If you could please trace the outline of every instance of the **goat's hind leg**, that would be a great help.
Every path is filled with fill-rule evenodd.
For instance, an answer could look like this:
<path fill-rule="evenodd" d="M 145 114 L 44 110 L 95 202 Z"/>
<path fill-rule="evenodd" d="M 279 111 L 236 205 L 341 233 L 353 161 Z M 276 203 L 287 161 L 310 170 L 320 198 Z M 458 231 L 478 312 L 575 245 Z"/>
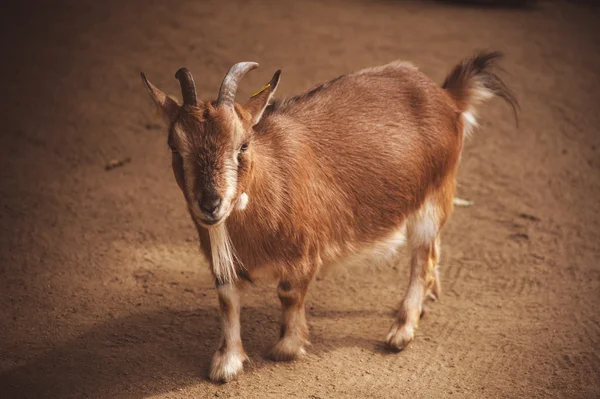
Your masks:
<path fill-rule="evenodd" d="M 429 307 L 431 303 L 435 302 L 439 297 L 441 293 L 441 286 L 439 274 L 440 245 L 440 237 L 438 233 L 438 236 L 434 242 L 431 255 L 431 259 L 434 266 L 433 271 L 433 279 L 431 279 L 431 283 L 427 286 L 425 296 L 423 301 L 421 313 L 421 318 L 429 311 Z"/>
<path fill-rule="evenodd" d="M 286 361 L 293 360 L 305 354 L 304 346 L 308 344 L 308 328 L 305 313 L 304 300 L 312 275 L 301 281 L 295 281 L 281 280 L 278 286 L 278 295 L 281 303 L 282 311 L 282 316 L 280 332 L 280 338 L 270 351 L 269 356 L 272 360 L 281 361 Z"/>
<path fill-rule="evenodd" d="M 397 318 L 390 330 L 387 337 L 387 345 L 396 350 L 401 350 L 412 341 L 420 318 L 425 311 L 427 303 L 438 298 L 441 290 L 438 271 L 438 264 L 440 248 L 439 232 L 451 210 L 451 195 L 449 202 L 444 194 L 438 197 L 434 196 L 427 199 L 421 209 L 409 218 L 407 226 L 408 237 L 412 250 L 410 279 L 408 288 L 404 298 L 401 303 Z"/>

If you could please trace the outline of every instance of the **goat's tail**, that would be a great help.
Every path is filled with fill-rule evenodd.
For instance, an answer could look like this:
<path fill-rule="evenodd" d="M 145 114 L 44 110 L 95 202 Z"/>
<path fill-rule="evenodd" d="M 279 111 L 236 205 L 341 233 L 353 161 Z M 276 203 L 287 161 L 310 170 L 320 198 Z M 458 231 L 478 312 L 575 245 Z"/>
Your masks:
<path fill-rule="evenodd" d="M 464 119 L 466 131 L 468 132 L 477 125 L 475 117 L 475 106 L 482 102 L 495 96 L 501 97 L 504 100 L 512 107 L 515 118 L 518 124 L 517 111 L 519 107 L 517 100 L 512 92 L 492 69 L 503 55 L 499 52 L 479 52 L 472 57 L 464 60 L 454 67 L 443 83 L 442 88 L 446 90 L 454 100 L 459 111 L 462 115 Z"/>

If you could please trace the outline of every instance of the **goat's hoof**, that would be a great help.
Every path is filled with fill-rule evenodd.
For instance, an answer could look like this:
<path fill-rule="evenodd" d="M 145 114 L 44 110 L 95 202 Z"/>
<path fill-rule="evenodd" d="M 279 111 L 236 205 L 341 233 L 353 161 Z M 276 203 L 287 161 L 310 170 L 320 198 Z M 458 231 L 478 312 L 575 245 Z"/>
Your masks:
<path fill-rule="evenodd" d="M 218 350 L 213 357 L 211 365 L 209 378 L 214 382 L 221 382 L 225 383 L 230 381 L 243 371 L 243 362 L 248 359 L 244 352 L 230 351 L 222 352 Z"/>
<path fill-rule="evenodd" d="M 412 325 L 407 323 L 401 325 L 396 322 L 391 328 L 387 336 L 386 341 L 387 345 L 392 349 L 396 351 L 400 351 L 404 349 L 414 338 L 414 329 Z"/>
<path fill-rule="evenodd" d="M 277 342 L 270 351 L 268 355 L 269 358 L 275 361 L 291 361 L 299 358 L 306 354 L 304 347 L 306 341 L 301 339 L 297 337 L 284 337 Z"/>

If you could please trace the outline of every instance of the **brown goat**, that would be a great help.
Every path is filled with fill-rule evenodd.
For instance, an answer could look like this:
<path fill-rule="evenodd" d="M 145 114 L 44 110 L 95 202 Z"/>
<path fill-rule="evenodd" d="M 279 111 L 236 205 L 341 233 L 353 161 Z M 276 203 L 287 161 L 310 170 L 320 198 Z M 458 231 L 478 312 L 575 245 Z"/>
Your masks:
<path fill-rule="evenodd" d="M 280 71 L 276 72 L 269 84 L 242 105 L 234 102 L 238 82 L 256 63 L 239 63 L 233 66 L 223 81 L 217 101 L 198 102 L 193 77 L 184 67 L 175 74 L 182 87 L 183 105 L 179 104 L 154 86 L 142 75 L 144 83 L 169 127 L 168 143 L 172 151 L 172 165 L 176 180 L 185 197 L 190 214 L 198 230 L 202 251 L 210 263 L 217 287 L 223 330 L 222 342 L 212 361 L 210 378 L 215 381 L 228 381 L 240 372 L 247 357 L 241 345 L 238 291 L 244 280 L 250 280 L 262 273 L 276 278 L 283 312 L 280 338 L 269 354 L 276 360 L 290 360 L 302 355 L 309 338 L 303 302 L 310 282 L 321 267 L 357 256 L 396 249 L 407 237 L 412 249 L 411 269 L 409 286 L 386 340 L 392 349 L 401 350 L 411 341 L 426 300 L 438 298 L 440 287 L 437 266 L 440 254 L 440 231 L 452 211 L 455 180 L 465 133 L 475 125 L 473 105 L 495 95 L 502 97 L 515 109 L 517 104 L 513 95 L 490 68 L 499 57 L 500 53 L 481 53 L 456 65 L 441 88 L 409 63 L 396 62 L 339 77 L 298 96 L 269 103 L 279 83 Z"/>

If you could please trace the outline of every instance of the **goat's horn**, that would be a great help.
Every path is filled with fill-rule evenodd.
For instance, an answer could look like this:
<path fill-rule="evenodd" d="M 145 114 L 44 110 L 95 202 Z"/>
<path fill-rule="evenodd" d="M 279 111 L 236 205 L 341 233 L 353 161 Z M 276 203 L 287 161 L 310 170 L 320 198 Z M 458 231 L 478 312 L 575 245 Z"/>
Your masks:
<path fill-rule="evenodd" d="M 234 65 L 229 71 L 225 77 L 221 85 L 217 102 L 217 106 L 224 106 L 229 108 L 233 108 L 235 96 L 236 94 L 239 82 L 244 76 L 248 72 L 258 67 L 258 63 L 252 62 L 241 62 Z"/>
<path fill-rule="evenodd" d="M 190 105 L 197 106 L 197 98 L 195 84 L 192 75 L 187 68 L 183 67 L 176 72 L 175 76 L 180 82 L 182 93 L 183 101 L 185 105 Z"/>

